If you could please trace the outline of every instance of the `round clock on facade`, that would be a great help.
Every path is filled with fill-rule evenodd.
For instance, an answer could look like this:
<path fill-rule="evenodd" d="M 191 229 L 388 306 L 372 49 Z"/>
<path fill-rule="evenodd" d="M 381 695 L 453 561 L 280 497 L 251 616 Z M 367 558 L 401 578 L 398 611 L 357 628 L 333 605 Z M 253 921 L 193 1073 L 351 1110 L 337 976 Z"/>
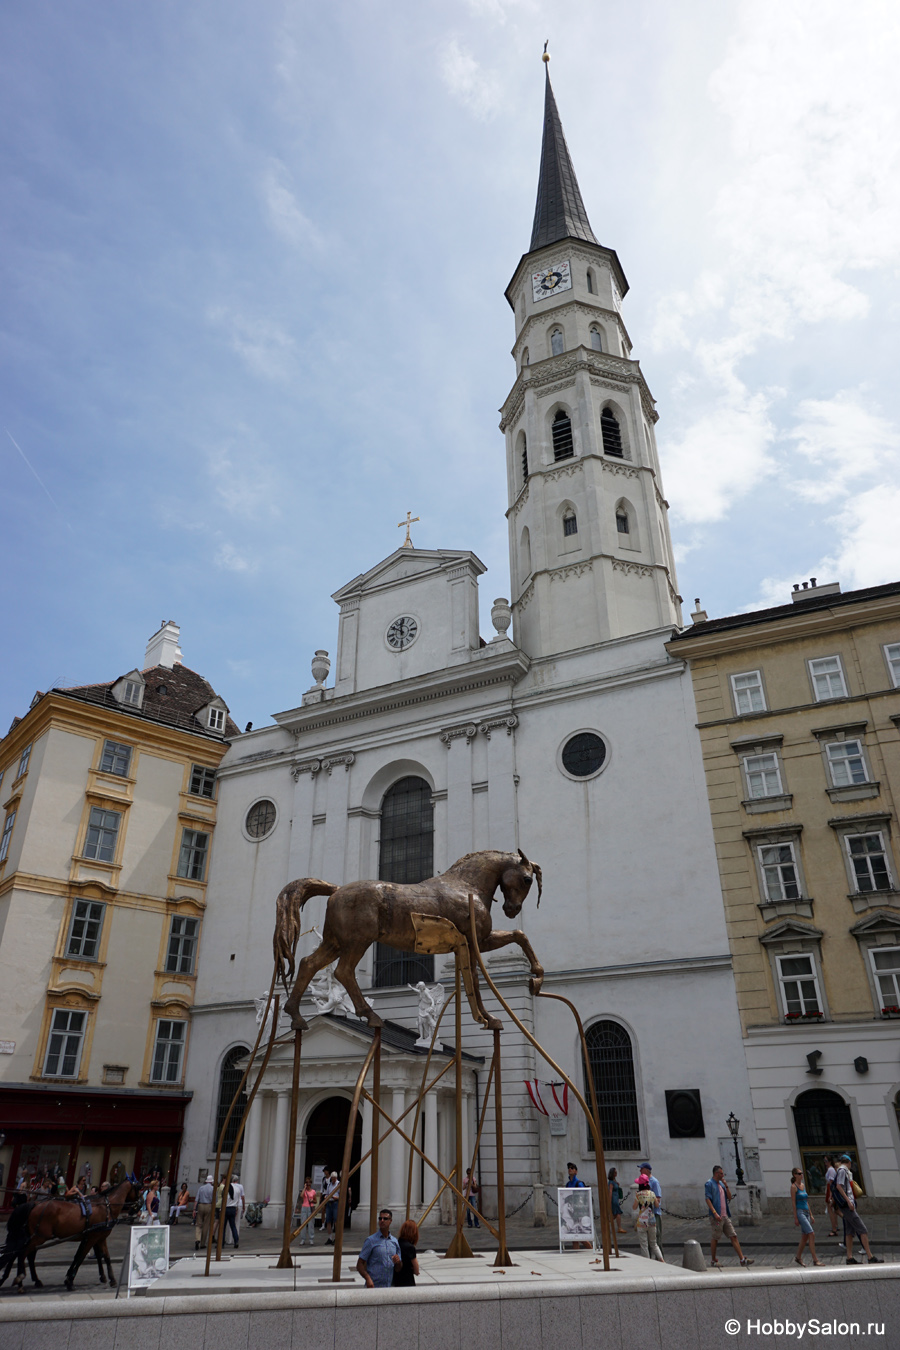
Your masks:
<path fill-rule="evenodd" d="M 403 650 L 412 645 L 418 635 L 419 627 L 417 620 L 409 615 L 397 617 L 387 629 L 386 638 L 388 645 L 393 649 L 398 651 Z"/>
<path fill-rule="evenodd" d="M 569 260 L 552 264 L 548 267 L 532 274 L 533 300 L 537 302 L 555 293 L 571 289 L 572 285 L 570 266 Z"/>

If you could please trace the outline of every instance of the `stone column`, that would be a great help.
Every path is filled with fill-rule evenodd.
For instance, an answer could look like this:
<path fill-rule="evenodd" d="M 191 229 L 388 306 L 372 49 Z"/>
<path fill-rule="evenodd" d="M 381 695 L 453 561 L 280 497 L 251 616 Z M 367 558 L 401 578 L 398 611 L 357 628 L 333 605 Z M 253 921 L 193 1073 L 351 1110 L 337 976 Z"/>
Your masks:
<path fill-rule="evenodd" d="M 347 842 L 350 769 L 354 756 L 349 752 L 330 760 L 327 756 L 323 762 L 328 775 L 323 876 L 332 882 L 341 884 L 357 878 L 345 876 L 347 861 Z"/>
<path fill-rule="evenodd" d="M 512 849 L 518 845 L 517 831 L 514 744 L 514 731 L 508 724 L 506 718 L 492 719 L 482 728 L 488 738 L 488 809 L 490 836 L 492 840 L 504 840 L 502 847 Z M 509 714 L 509 722 L 516 723 L 515 715 Z M 532 889 L 536 900 L 536 884 Z"/>
<path fill-rule="evenodd" d="M 425 1099 L 425 1130 L 424 1149 L 427 1156 L 440 1166 L 438 1150 L 437 1097 L 434 1092 Z M 439 1189 L 440 1183 L 436 1173 L 426 1165 L 424 1172 L 424 1179 L 423 1204 L 429 1204 Z"/>
<path fill-rule="evenodd" d="M 319 761 L 311 756 L 298 760 L 291 772 L 295 782 L 293 799 L 289 871 L 291 877 L 311 876 L 312 817 L 314 813 L 315 779 L 319 771 Z"/>
<path fill-rule="evenodd" d="M 448 858 L 451 862 L 471 851 L 473 847 L 472 760 L 471 740 L 476 730 L 473 723 L 471 727 L 455 728 L 446 733 L 448 749 Z"/>
<path fill-rule="evenodd" d="M 263 1099 L 262 1094 L 258 1092 L 251 1106 L 246 1122 L 242 1144 L 241 1174 L 247 1203 L 255 1202 L 260 1198 L 258 1194 L 259 1182 L 259 1172 Z"/>
<path fill-rule="evenodd" d="M 280 1227 L 283 1221 L 284 1211 L 284 1190 L 286 1181 L 288 1149 L 292 1141 L 287 1140 L 290 1114 L 290 1089 L 284 1089 L 277 1092 L 277 1098 L 273 1140 L 270 1188 L 270 1202 L 264 1212 L 268 1221 L 266 1225 Z"/>
<path fill-rule="evenodd" d="M 406 1174 L 405 1169 L 408 1158 L 408 1147 L 400 1134 L 395 1131 L 389 1136 L 390 1148 L 390 1172 L 389 1205 L 397 1211 L 405 1202 L 405 1188 Z M 394 1088 L 391 1094 L 391 1115 L 395 1121 L 402 1115 L 405 1108 L 405 1090 L 401 1088 Z"/>

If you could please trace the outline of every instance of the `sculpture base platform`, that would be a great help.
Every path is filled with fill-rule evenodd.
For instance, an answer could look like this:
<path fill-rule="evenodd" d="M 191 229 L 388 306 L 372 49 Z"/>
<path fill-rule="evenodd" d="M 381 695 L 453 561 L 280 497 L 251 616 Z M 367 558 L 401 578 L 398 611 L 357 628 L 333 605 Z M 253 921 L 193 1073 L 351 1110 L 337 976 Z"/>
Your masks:
<path fill-rule="evenodd" d="M 177 1261 L 168 1272 L 145 1291 L 144 1297 L 153 1298 L 208 1294 L 234 1294 L 308 1291 L 332 1286 L 332 1253 L 311 1253 L 305 1248 L 292 1250 L 296 1269 L 276 1269 L 277 1252 L 259 1256 L 234 1256 L 212 1266 L 209 1278 L 204 1275 L 205 1261 L 195 1256 Z M 485 1252 L 464 1260 L 447 1259 L 432 1251 L 420 1252 L 418 1287 L 449 1285 L 525 1282 L 535 1286 L 543 1281 L 602 1279 L 605 1274 L 599 1254 L 584 1251 L 561 1254 L 546 1250 L 513 1252 L 513 1265 L 495 1269 L 492 1254 Z M 648 1289 L 664 1269 L 666 1275 L 690 1277 L 680 1266 L 660 1264 L 635 1255 L 625 1254 L 612 1260 L 610 1274 L 647 1281 Z M 341 1286 L 365 1284 L 356 1271 L 356 1254 L 348 1255 L 342 1263 Z"/>

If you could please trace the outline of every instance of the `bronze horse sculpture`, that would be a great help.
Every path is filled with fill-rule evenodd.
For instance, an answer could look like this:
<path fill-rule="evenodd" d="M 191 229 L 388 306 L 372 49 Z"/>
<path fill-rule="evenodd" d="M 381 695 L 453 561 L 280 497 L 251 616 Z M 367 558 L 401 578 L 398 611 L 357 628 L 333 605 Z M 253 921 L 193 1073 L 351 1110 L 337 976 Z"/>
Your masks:
<path fill-rule="evenodd" d="M 469 946 L 475 1000 L 485 1026 L 500 1025 L 487 1014 L 481 999 L 471 939 L 469 897 L 474 896 L 475 933 L 480 951 L 486 954 L 516 943 L 530 961 L 533 992 L 538 993 L 545 973 L 522 930 L 492 930 L 491 905 L 498 886 L 503 896 L 503 913 L 512 920 L 519 914 L 533 881 L 537 880 L 539 905 L 542 886 L 541 868 L 530 862 L 520 848 L 515 854 L 490 850 L 468 854 L 455 862 L 445 873 L 410 885 L 369 880 L 338 886 L 312 878 L 297 879 L 285 886 L 277 898 L 277 915 L 273 944 L 276 963 L 288 997 L 284 1008 L 295 1030 L 307 1028 L 298 1008 L 307 987 L 318 972 L 336 960 L 335 978 L 346 988 L 358 1016 L 375 1028 L 383 1024 L 362 996 L 354 971 L 371 944 L 379 942 L 402 951 L 453 950 L 452 946 L 421 946 L 420 928 L 423 918 L 451 924 Z M 302 908 L 314 896 L 328 896 L 322 941 L 315 951 L 294 964 Z M 292 990 L 288 983 L 297 971 Z"/>
<path fill-rule="evenodd" d="M 7 1240 L 0 1252 L 0 1287 L 6 1281 L 14 1263 L 19 1262 L 14 1287 L 23 1292 L 26 1261 L 30 1270 L 32 1281 L 36 1287 L 43 1287 L 35 1269 L 35 1252 L 47 1241 L 78 1240 L 79 1246 L 64 1279 L 65 1286 L 71 1290 L 75 1276 L 85 1257 L 94 1249 L 103 1283 L 102 1257 L 105 1253 L 110 1283 L 115 1284 L 105 1240 L 125 1207 L 141 1198 L 136 1178 L 131 1176 L 102 1196 L 93 1196 L 87 1201 L 88 1215 L 84 1215 L 77 1204 L 65 1199 L 52 1199 L 26 1204 L 13 1211 L 7 1226 Z"/>

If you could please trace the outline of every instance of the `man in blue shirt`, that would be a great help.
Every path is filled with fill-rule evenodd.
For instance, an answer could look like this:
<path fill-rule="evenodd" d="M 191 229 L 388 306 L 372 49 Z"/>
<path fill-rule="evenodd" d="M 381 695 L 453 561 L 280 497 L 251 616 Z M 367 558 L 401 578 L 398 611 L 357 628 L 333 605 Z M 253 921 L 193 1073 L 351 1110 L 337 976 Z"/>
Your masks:
<path fill-rule="evenodd" d="M 715 1267 L 720 1266 L 716 1254 L 718 1241 L 723 1235 L 729 1239 L 740 1260 L 741 1267 L 746 1267 L 754 1263 L 753 1259 L 744 1256 L 731 1220 L 729 1202 L 732 1197 L 721 1166 L 713 1167 L 711 1178 L 705 1184 L 705 1197 L 711 1225 L 711 1264 Z"/>
<path fill-rule="evenodd" d="M 565 1184 L 567 1188 L 571 1189 L 584 1188 L 586 1184 L 578 1178 L 576 1165 L 569 1161 L 567 1164 L 568 1179 Z"/>
<path fill-rule="evenodd" d="M 402 1265 L 398 1240 L 391 1235 L 392 1210 L 384 1209 L 379 1212 L 379 1230 L 368 1237 L 363 1244 L 357 1263 L 357 1271 L 364 1277 L 367 1288 L 386 1288 L 392 1285 L 394 1268 Z"/>

